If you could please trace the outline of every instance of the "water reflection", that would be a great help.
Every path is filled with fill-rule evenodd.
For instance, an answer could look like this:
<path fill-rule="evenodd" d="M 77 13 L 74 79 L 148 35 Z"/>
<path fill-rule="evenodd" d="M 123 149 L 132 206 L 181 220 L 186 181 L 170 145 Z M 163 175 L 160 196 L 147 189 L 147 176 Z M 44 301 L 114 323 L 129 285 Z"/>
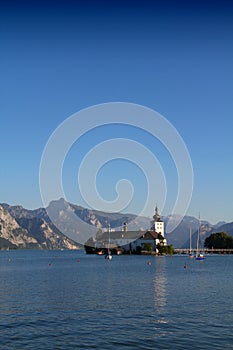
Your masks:
<path fill-rule="evenodd" d="M 166 258 L 162 257 L 159 257 L 156 261 L 155 273 L 154 280 L 154 303 L 156 318 L 156 322 L 159 323 L 167 323 L 167 321 L 165 317 L 165 313 L 167 304 L 167 286 L 166 265 Z"/>

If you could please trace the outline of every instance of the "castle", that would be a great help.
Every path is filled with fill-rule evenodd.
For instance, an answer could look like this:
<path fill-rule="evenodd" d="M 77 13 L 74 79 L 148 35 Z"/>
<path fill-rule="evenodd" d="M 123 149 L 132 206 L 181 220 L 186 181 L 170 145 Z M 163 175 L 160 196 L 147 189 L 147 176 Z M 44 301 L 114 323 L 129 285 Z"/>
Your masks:
<path fill-rule="evenodd" d="M 121 231 L 111 231 L 109 228 L 109 231 L 103 232 L 95 244 L 95 249 L 93 246 L 93 253 L 97 253 L 101 252 L 101 249 L 105 249 L 108 247 L 112 252 L 121 253 L 132 253 L 139 254 L 143 252 L 159 253 L 158 246 L 166 246 L 167 242 L 164 235 L 164 223 L 161 219 L 159 213 L 157 205 L 156 204 L 155 213 L 153 217 L 152 226 L 150 230 L 142 231 L 129 231 L 126 224 L 128 223 L 124 222 Z M 89 248 L 89 253 L 91 253 Z"/>

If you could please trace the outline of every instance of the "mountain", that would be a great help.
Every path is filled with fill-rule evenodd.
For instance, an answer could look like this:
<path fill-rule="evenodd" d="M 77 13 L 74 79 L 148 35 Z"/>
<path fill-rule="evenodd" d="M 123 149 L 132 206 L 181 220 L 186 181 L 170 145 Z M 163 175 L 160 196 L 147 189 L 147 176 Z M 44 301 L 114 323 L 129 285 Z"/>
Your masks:
<path fill-rule="evenodd" d="M 219 221 L 218 223 L 214 225 L 214 229 L 217 229 L 222 226 L 226 224 L 228 224 L 224 221 Z"/>
<path fill-rule="evenodd" d="M 0 205 L 0 247 L 48 249 L 77 249 L 82 245 L 91 237 L 95 237 L 98 231 L 106 229 L 109 224 L 112 230 L 121 230 L 123 223 L 127 222 L 128 230 L 146 230 L 150 228 L 152 218 L 138 216 L 131 214 L 111 213 L 107 213 L 95 210 L 91 210 L 68 202 L 62 199 L 52 201 L 47 208 L 40 208 L 33 210 L 26 209 L 21 206 L 11 206 L 5 203 Z M 166 235 L 166 224 L 171 221 L 175 224 L 180 220 L 180 216 L 176 215 L 168 215 L 160 218 L 165 222 L 165 232 L 168 244 L 172 244 L 175 248 L 189 248 L 189 233 L 191 227 L 192 233 L 192 245 L 195 249 L 197 239 L 198 219 L 191 216 L 185 216 L 177 227 L 170 233 Z M 205 238 L 214 232 L 225 232 L 233 236 L 233 223 L 227 223 L 221 222 L 216 225 L 211 225 L 209 222 L 201 220 L 201 225 L 200 236 L 201 246 L 203 246 Z"/>
<path fill-rule="evenodd" d="M 1 237 L 0 246 L 2 248 L 22 248 L 45 249 L 78 249 L 80 246 L 60 232 L 51 222 L 47 214 L 46 209 L 40 208 L 36 210 L 28 210 L 20 206 L 10 206 L 7 204 L 2 204 L 0 207 L 0 239 Z"/>
<path fill-rule="evenodd" d="M 44 218 L 46 221 L 48 218 L 47 212 L 45 208 L 40 208 L 33 210 L 29 210 L 22 207 L 21 205 L 11 206 L 9 204 L 3 203 L 0 205 L 12 215 L 10 216 L 12 216 L 17 219 L 18 218 L 24 218 L 22 217 L 29 218 L 35 218 L 33 217 Z"/>
<path fill-rule="evenodd" d="M 107 213 L 95 210 L 91 210 L 66 202 L 63 198 L 51 202 L 47 208 L 47 213 L 57 227 L 66 235 L 80 244 L 84 245 L 87 240 L 92 237 L 95 237 L 98 230 L 106 230 L 110 224 L 111 230 L 121 230 L 124 221 L 128 222 L 128 230 L 142 230 L 150 228 L 150 218 L 138 217 L 132 214 L 111 213 Z"/>
<path fill-rule="evenodd" d="M 213 233 L 214 227 L 210 224 L 207 222 L 200 224 L 199 241 L 199 247 L 204 247 L 204 243 L 206 238 Z M 198 229 L 198 225 L 196 229 L 194 232 L 192 230 L 191 241 L 191 245 L 194 250 L 197 246 Z M 183 243 L 184 244 L 179 246 L 182 248 L 189 248 L 190 246 L 190 239 L 188 234 L 188 239 Z"/>
<path fill-rule="evenodd" d="M 192 248 L 196 248 L 197 239 L 198 233 L 198 219 L 193 217 L 185 216 L 178 227 L 171 233 L 167 235 L 167 241 L 175 247 L 185 248 L 189 248 L 190 244 L 189 235 L 190 226 L 192 231 Z M 213 233 L 220 232 L 224 232 L 232 236 L 233 236 L 233 222 L 229 223 L 221 222 L 215 225 L 211 225 L 208 221 L 200 221 L 200 246 L 204 248 L 204 243 L 205 239 Z M 165 223 L 168 218 L 164 218 Z"/>
<path fill-rule="evenodd" d="M 217 228 L 217 231 L 215 228 L 214 233 L 217 232 L 224 232 L 232 236 L 233 236 L 233 222 L 229 223 L 225 223 Z"/>
<path fill-rule="evenodd" d="M 0 206 L 0 240 L 1 246 L 7 248 L 7 247 L 14 248 L 27 248 L 32 247 L 37 244 L 37 242 L 35 238 L 29 234 L 29 232 L 25 229 L 20 226 L 17 222 L 3 206 Z"/>

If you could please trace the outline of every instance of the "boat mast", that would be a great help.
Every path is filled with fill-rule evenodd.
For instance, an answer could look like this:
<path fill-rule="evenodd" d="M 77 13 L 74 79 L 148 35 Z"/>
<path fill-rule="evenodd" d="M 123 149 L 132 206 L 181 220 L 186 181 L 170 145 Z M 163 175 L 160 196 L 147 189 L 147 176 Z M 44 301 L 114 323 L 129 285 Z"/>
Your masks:
<path fill-rule="evenodd" d="M 110 225 L 109 223 L 108 228 L 109 237 L 108 242 L 108 254 L 110 254 Z"/>
<path fill-rule="evenodd" d="M 192 230 L 191 232 L 191 226 L 190 228 L 190 255 L 192 252 L 192 247 L 191 234 Z"/>
<path fill-rule="evenodd" d="M 200 232 L 200 214 L 199 212 L 198 225 L 198 230 L 197 245 L 197 255 L 199 252 L 199 246 Z"/>
<path fill-rule="evenodd" d="M 112 260 L 112 256 L 110 250 L 110 225 L 109 223 L 109 227 L 108 231 L 109 235 L 108 244 L 108 252 L 106 256 L 105 257 L 106 259 L 111 260 Z"/>

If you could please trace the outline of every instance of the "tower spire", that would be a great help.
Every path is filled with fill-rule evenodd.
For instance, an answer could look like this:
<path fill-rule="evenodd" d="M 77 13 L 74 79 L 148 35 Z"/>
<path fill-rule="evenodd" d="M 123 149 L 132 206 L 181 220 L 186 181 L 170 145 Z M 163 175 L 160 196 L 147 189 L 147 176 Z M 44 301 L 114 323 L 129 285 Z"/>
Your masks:
<path fill-rule="evenodd" d="M 155 213 L 154 217 L 153 215 L 154 222 L 160 222 L 160 220 L 161 222 L 160 217 L 157 204 L 156 203 Z"/>

